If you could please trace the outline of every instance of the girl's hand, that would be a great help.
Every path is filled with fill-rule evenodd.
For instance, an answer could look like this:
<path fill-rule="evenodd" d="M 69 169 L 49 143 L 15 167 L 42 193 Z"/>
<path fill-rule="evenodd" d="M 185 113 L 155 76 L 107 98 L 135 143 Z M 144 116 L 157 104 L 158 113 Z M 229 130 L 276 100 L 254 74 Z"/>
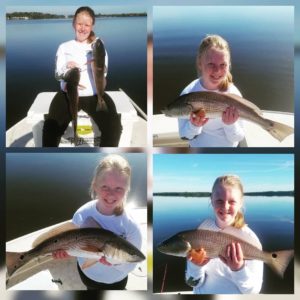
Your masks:
<path fill-rule="evenodd" d="M 194 125 L 200 127 L 204 125 L 208 120 L 209 119 L 205 117 L 205 111 L 204 109 L 200 109 L 200 110 L 196 112 L 192 112 L 190 115 L 190 122 Z"/>
<path fill-rule="evenodd" d="M 225 256 L 220 256 L 220 259 L 233 271 L 237 271 L 241 269 L 244 265 L 244 258 L 242 249 L 240 243 L 236 242 L 233 242 L 227 246 Z"/>
<path fill-rule="evenodd" d="M 53 252 L 52 253 L 52 257 L 55 259 L 65 259 L 71 257 L 65 250 L 58 250 Z"/>
<path fill-rule="evenodd" d="M 237 108 L 232 106 L 228 106 L 224 112 L 223 112 L 222 116 L 222 120 L 226 125 L 230 125 L 236 122 L 239 117 L 239 114 Z"/>
<path fill-rule="evenodd" d="M 102 256 L 99 260 L 99 262 L 105 265 L 109 266 L 113 265 L 112 264 L 108 262 L 104 256 Z"/>
<path fill-rule="evenodd" d="M 69 69 L 75 68 L 76 67 L 80 69 L 79 65 L 75 62 L 74 61 L 70 61 L 66 63 L 68 64 L 65 66 Z"/>
<path fill-rule="evenodd" d="M 203 266 L 209 262 L 210 258 L 209 259 L 206 255 L 206 251 L 202 248 L 200 249 L 193 249 L 188 253 L 187 258 L 190 261 L 195 264 L 199 266 Z"/>

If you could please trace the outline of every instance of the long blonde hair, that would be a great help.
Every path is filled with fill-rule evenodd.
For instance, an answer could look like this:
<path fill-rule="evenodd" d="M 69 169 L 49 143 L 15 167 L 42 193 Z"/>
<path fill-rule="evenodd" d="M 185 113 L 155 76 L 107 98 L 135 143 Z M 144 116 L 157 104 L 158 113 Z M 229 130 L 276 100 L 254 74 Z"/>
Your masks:
<path fill-rule="evenodd" d="M 127 178 L 127 183 L 126 192 L 123 200 L 121 203 L 121 205 L 116 208 L 114 212 L 115 215 L 120 215 L 123 213 L 127 195 L 130 189 L 131 175 L 131 168 L 127 160 L 121 156 L 116 154 L 111 154 L 102 159 L 96 168 L 94 172 L 94 174 L 90 187 L 90 194 L 92 198 L 92 199 L 96 199 L 96 193 L 94 189 L 94 187 L 97 181 L 106 174 L 107 171 L 112 171 L 112 170 L 116 171 Z"/>
<path fill-rule="evenodd" d="M 243 186 L 240 179 L 237 175 L 233 175 L 229 174 L 230 175 L 225 175 L 218 177 L 215 181 L 213 185 L 212 191 L 212 195 L 216 190 L 216 189 L 219 185 L 226 186 L 234 187 L 239 189 L 241 193 L 242 200 L 243 202 L 243 195 L 244 193 Z M 239 210 L 235 217 L 234 223 L 230 226 L 232 226 L 236 228 L 241 228 L 246 225 L 244 215 L 242 211 L 243 210 Z"/>
<path fill-rule="evenodd" d="M 208 50 L 212 48 L 215 48 L 227 52 L 229 59 L 229 69 L 225 78 L 220 85 L 219 88 L 220 91 L 227 91 L 229 84 L 233 82 L 233 78 L 231 72 L 230 74 L 231 62 L 231 57 L 229 45 L 227 41 L 225 39 L 218 35 L 207 35 L 201 42 L 199 46 L 197 55 L 196 60 L 197 72 L 198 70 L 199 75 L 201 75 L 201 71 L 199 67 L 200 62 L 202 58 L 207 51 Z"/>

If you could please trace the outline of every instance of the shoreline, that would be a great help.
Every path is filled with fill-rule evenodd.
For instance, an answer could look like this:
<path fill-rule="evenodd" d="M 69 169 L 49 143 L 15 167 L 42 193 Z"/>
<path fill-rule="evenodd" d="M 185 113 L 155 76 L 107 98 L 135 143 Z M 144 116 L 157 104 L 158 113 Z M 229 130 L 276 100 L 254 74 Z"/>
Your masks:
<path fill-rule="evenodd" d="M 73 15 L 59 15 L 46 13 L 32 12 L 15 12 L 11 13 L 7 13 L 6 16 L 6 20 L 39 20 L 46 19 L 44 20 L 59 19 L 71 20 L 73 19 Z M 110 14 L 96 14 L 95 17 L 98 18 L 117 17 L 115 18 L 126 17 L 147 17 L 147 12 L 142 12 L 144 13 L 130 13 Z"/>
<path fill-rule="evenodd" d="M 156 193 L 153 193 L 153 196 L 159 196 L 172 197 L 170 196 L 177 197 L 210 197 L 212 193 L 208 192 L 160 192 Z M 294 196 L 294 191 L 265 191 L 263 192 L 246 192 L 245 191 L 244 196 L 266 196 L 270 197 L 275 196 Z"/>

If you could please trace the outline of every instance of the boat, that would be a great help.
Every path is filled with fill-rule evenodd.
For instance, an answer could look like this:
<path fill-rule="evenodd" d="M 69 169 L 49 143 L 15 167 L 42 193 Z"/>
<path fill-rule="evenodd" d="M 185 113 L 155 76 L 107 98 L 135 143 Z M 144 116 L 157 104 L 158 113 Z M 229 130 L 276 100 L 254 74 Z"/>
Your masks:
<path fill-rule="evenodd" d="M 22 267 L 11 276 L 7 282 L 6 288 L 9 290 L 86 290 L 86 287 L 82 283 L 77 270 L 77 260 L 73 257 L 66 259 L 53 259 L 52 256 L 44 256 L 31 261 Z M 70 222 L 70 220 L 47 227 L 25 235 L 10 241 L 6 243 L 6 251 L 19 252 L 31 249 L 33 241 L 38 237 L 54 228 L 61 227 Z M 147 259 L 142 262 L 137 264 L 136 268 L 128 274 L 128 281 L 126 286 L 126 290 L 147 290 Z M 130 212 L 138 222 L 140 225 L 142 232 L 143 239 L 141 251 L 146 255 L 147 253 L 147 208 L 131 208 Z"/>
<path fill-rule="evenodd" d="M 49 107 L 56 92 L 40 92 L 37 96 L 28 111 L 27 116 L 6 131 L 6 147 L 42 147 L 42 132 L 44 121 L 44 115 L 48 113 Z M 123 90 L 118 91 L 108 91 L 106 92 L 113 100 L 116 106 L 117 112 L 121 114 L 121 121 L 123 129 L 118 147 L 145 147 L 147 144 L 147 116 Z M 84 111 L 78 111 L 78 120 L 77 133 L 80 141 L 76 147 L 94 147 L 94 143 L 101 134 L 92 119 Z M 62 138 L 59 147 L 75 147 L 73 140 L 74 135 L 72 125 L 71 121 Z"/>
<path fill-rule="evenodd" d="M 188 140 L 183 140 L 179 137 L 178 128 L 178 119 L 167 117 L 163 114 L 157 114 L 153 116 L 152 124 L 153 142 L 153 147 L 188 147 L 189 145 Z M 243 119 L 243 123 L 245 134 L 244 140 L 240 142 L 239 147 L 294 147 L 294 133 L 287 137 L 282 142 L 281 143 L 258 125 L 252 122 Z M 294 128 L 294 113 L 262 110 L 263 117 L 272 120 L 286 124 Z"/>

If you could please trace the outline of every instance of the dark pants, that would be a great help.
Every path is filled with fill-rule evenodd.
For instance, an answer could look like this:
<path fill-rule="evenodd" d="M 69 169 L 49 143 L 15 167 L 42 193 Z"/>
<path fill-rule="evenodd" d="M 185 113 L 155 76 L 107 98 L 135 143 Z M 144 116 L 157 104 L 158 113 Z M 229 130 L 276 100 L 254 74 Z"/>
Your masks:
<path fill-rule="evenodd" d="M 115 105 L 112 99 L 105 93 L 103 96 L 107 106 L 107 111 L 97 111 L 97 96 L 79 97 L 79 101 L 78 110 L 84 110 L 94 121 L 101 132 L 101 136 L 100 147 L 117 147 L 119 142 L 122 130 L 121 119 L 121 115 L 117 113 Z M 43 147 L 58 147 L 61 138 L 72 119 L 69 108 L 67 94 L 61 91 L 56 94 L 51 103 L 47 117 L 46 117 L 43 129 Z"/>
<path fill-rule="evenodd" d="M 83 283 L 87 288 L 89 290 L 124 290 L 126 286 L 128 280 L 128 276 L 127 276 L 122 280 L 121 281 L 110 284 L 100 283 L 102 282 L 97 282 L 87 277 L 82 271 L 78 264 L 77 265 L 78 271 L 81 279 Z"/>

